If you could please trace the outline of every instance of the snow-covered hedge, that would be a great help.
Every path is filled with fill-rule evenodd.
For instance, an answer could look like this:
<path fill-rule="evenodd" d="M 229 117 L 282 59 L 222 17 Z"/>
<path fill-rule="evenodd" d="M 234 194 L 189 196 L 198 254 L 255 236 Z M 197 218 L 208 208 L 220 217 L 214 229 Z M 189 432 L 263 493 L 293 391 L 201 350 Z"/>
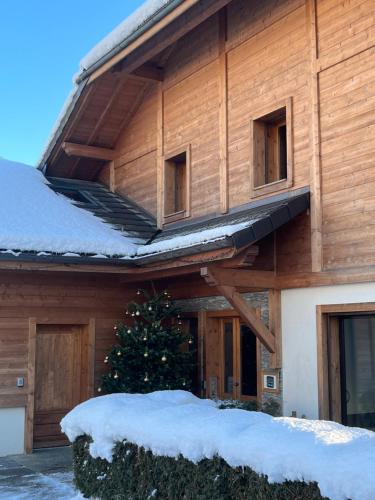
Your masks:
<path fill-rule="evenodd" d="M 76 481 L 82 492 L 102 498 L 146 498 L 151 495 L 161 498 L 183 498 L 174 495 L 174 491 L 182 492 L 185 498 L 300 498 L 311 499 L 320 498 L 319 489 L 322 496 L 336 500 L 370 500 L 375 498 L 375 433 L 361 429 L 345 427 L 336 423 L 283 417 L 274 418 L 266 414 L 235 409 L 220 410 L 214 401 L 199 399 L 185 391 L 164 391 L 143 395 L 115 394 L 92 399 L 76 407 L 62 420 L 62 428 L 72 442 L 84 435 L 89 437 L 77 440 L 75 447 Z M 137 485 L 141 488 L 138 492 L 126 489 Z M 220 496 L 213 496 L 213 489 Z"/>

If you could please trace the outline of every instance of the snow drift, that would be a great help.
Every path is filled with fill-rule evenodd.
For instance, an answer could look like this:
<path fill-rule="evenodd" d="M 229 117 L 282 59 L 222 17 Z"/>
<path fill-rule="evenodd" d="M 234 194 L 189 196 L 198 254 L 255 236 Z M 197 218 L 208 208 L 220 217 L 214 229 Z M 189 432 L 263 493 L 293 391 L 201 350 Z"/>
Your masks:
<path fill-rule="evenodd" d="M 77 406 L 61 422 L 62 429 L 72 442 L 80 435 L 87 434 L 93 438 L 89 453 L 94 457 L 100 457 L 111 461 L 113 448 L 116 442 L 126 440 L 151 451 L 156 455 L 172 457 L 182 456 L 194 462 L 219 455 L 231 466 L 248 466 L 257 473 L 267 475 L 270 482 L 281 482 L 289 480 L 317 481 L 322 495 L 335 500 L 373 500 L 375 496 L 375 433 L 364 429 L 346 427 L 336 423 L 284 417 L 274 418 L 266 414 L 235 409 L 219 410 L 216 403 L 210 400 L 202 400 L 185 391 L 160 391 L 145 395 L 135 394 L 112 394 L 91 399 Z"/>
<path fill-rule="evenodd" d="M 136 247 L 130 238 L 123 236 L 120 232 L 90 213 L 75 206 L 66 197 L 57 194 L 48 187 L 48 182 L 40 171 L 27 165 L 10 161 L 0 158 L 0 184 L 1 188 L 0 205 L 0 249 L 41 252 L 46 251 L 59 253 L 96 254 L 128 256 L 135 253 Z"/>

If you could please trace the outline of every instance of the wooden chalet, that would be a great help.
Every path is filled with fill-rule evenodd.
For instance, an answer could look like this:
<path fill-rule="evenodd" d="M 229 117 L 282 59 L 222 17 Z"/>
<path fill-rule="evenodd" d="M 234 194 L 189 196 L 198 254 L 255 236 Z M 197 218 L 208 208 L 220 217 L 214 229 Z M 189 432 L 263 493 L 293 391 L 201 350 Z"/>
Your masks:
<path fill-rule="evenodd" d="M 166 0 L 147 3 L 85 58 L 74 89 L 38 166 L 50 183 L 49 188 L 71 200 L 81 211 L 89 211 L 113 226 L 137 248 L 130 255 L 51 251 L 47 242 L 41 252 L 28 248 L 3 248 L 0 240 L 0 426 L 4 439 L 0 444 L 0 453 L 31 452 L 33 448 L 63 444 L 58 421 L 75 404 L 97 394 L 105 354 L 114 342 L 113 324 L 123 318 L 124 308 L 139 288 L 168 289 L 184 310 L 185 327 L 197 341 L 196 393 L 206 397 L 265 401 L 272 397 L 280 403 L 282 414 L 335 420 L 347 424 L 375 429 L 375 232 L 373 203 L 375 191 L 375 56 L 375 2 L 361 0 Z"/>

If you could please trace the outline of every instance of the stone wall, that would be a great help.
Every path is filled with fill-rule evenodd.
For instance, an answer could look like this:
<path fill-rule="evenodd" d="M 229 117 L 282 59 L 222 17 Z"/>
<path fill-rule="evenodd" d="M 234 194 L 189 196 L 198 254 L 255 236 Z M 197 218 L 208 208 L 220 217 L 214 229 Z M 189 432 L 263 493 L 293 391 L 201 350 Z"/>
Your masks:
<path fill-rule="evenodd" d="M 232 308 L 225 298 L 221 296 L 209 296 L 211 297 L 196 298 L 181 300 L 176 302 L 183 312 L 214 311 L 226 310 Z M 269 307 L 268 292 L 255 292 L 242 294 L 246 301 L 254 308 L 260 308 L 262 320 L 268 325 L 269 319 Z M 279 393 L 275 394 L 271 394 L 267 392 L 262 392 L 261 397 L 261 402 L 264 403 L 270 400 L 275 400 L 280 405 L 280 409 L 282 412 L 282 381 L 281 372 L 280 370 L 279 379 Z M 262 344 L 261 349 L 261 369 L 266 370 L 270 368 L 270 354 L 266 348 Z"/>

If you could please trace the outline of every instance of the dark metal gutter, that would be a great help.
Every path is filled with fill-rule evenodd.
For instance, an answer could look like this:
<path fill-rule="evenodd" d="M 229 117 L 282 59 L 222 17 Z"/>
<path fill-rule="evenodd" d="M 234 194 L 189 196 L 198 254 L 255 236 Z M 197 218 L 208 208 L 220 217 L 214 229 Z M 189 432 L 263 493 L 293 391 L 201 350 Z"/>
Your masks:
<path fill-rule="evenodd" d="M 293 198 L 288 199 L 275 211 L 266 217 L 260 218 L 247 228 L 238 231 L 232 235 L 212 242 L 202 243 L 189 247 L 164 252 L 132 258 L 138 265 L 142 265 L 175 258 L 193 255 L 199 252 L 203 252 L 232 247 L 238 250 L 255 243 L 269 234 L 273 232 L 309 208 L 310 194 L 306 192 Z"/>

